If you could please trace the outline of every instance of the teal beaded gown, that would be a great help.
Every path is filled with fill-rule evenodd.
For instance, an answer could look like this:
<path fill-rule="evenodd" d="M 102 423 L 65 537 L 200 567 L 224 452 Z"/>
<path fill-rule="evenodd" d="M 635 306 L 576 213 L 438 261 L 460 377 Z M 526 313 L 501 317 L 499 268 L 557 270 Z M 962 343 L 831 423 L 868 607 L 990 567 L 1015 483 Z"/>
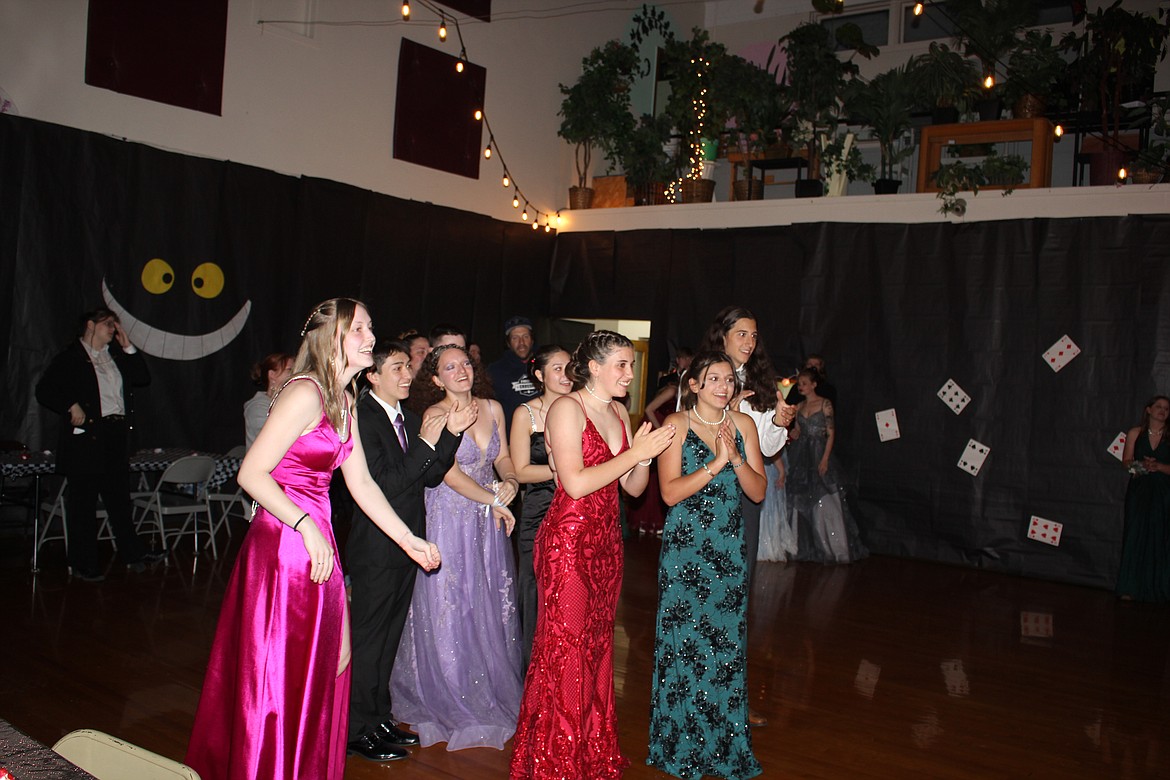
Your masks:
<path fill-rule="evenodd" d="M 740 502 L 742 493 L 733 469 L 728 465 L 698 492 L 669 509 L 663 533 L 659 570 L 659 602 L 656 625 L 655 664 L 651 702 L 649 757 L 647 763 L 684 780 L 693 780 L 707 775 L 734 780 L 757 776 L 763 771 L 753 753 L 747 720 L 746 663 L 747 584 Z M 682 473 L 690 474 L 714 457 L 712 452 L 697 434 L 688 429 L 682 448 Z M 744 457 L 743 439 L 737 432 L 736 445 L 740 458 Z"/>

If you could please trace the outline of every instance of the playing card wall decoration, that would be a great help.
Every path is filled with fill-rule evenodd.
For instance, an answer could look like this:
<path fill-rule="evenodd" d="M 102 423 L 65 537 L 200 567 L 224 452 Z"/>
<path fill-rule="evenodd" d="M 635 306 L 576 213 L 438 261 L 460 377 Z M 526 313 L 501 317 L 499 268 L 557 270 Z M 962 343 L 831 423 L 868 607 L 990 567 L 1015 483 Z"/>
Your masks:
<path fill-rule="evenodd" d="M 978 475 L 990 451 L 988 446 L 973 439 L 970 439 L 957 464 L 958 467 L 974 476 Z"/>
<path fill-rule="evenodd" d="M 1038 516 L 1033 515 L 1030 519 L 1027 534 L 1027 538 L 1054 546 L 1059 546 L 1063 525 Z"/>
<path fill-rule="evenodd" d="M 879 439 L 884 442 L 900 438 L 900 432 L 896 412 L 893 408 L 875 413 L 875 419 L 878 431 Z"/>
<path fill-rule="evenodd" d="M 1058 372 L 1081 352 L 1080 348 L 1066 334 L 1041 355 L 1044 360 L 1054 372 Z"/>
<path fill-rule="evenodd" d="M 961 413 L 971 400 L 970 396 L 956 383 L 954 379 L 948 379 L 946 383 L 939 390 L 937 394 L 940 399 L 957 415 Z"/>
<path fill-rule="evenodd" d="M 1126 441 L 1126 434 L 1124 431 L 1119 433 L 1110 444 L 1107 451 L 1119 461 L 1123 461 L 1123 454 Z"/>

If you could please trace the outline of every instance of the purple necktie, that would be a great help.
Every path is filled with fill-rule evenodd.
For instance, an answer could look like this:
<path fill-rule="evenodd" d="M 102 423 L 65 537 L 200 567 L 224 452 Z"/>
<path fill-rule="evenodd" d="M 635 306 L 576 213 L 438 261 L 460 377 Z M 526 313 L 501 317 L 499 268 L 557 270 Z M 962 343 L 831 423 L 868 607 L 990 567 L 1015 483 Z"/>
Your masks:
<path fill-rule="evenodd" d="M 403 453 L 407 453 L 407 443 L 402 414 L 398 414 L 393 419 L 393 425 Z"/>

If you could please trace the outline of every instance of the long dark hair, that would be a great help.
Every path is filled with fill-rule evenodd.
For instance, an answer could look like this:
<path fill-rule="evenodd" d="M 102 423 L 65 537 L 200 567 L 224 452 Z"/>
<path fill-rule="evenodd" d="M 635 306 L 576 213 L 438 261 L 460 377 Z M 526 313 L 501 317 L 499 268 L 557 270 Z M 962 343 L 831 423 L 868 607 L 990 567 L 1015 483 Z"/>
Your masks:
<path fill-rule="evenodd" d="M 527 373 L 537 390 L 538 394 L 544 393 L 544 382 L 536 375 L 537 370 L 543 375 L 552 357 L 558 353 L 569 354 L 568 350 L 556 344 L 548 344 L 539 348 L 527 361 Z"/>
<path fill-rule="evenodd" d="M 766 351 L 762 337 L 757 335 L 756 347 L 744 367 L 743 389 L 752 391 L 753 395 L 748 399 L 749 405 L 757 411 L 766 411 L 775 407 L 777 390 L 776 375 Z M 759 324 L 756 316 L 749 310 L 741 306 L 728 306 L 718 313 L 707 330 L 696 352 L 714 351 L 723 353 L 725 349 L 724 339 L 739 319 L 749 319 Z"/>
<path fill-rule="evenodd" d="M 1141 427 L 1147 431 L 1149 427 L 1149 418 L 1150 420 L 1148 409 L 1159 400 L 1165 400 L 1170 404 L 1170 398 L 1164 395 L 1153 395 L 1146 403 L 1143 408 L 1143 413 Z"/>
<path fill-rule="evenodd" d="M 717 351 L 703 351 L 694 357 L 690 366 L 687 370 L 685 379 L 680 385 L 679 409 L 692 409 L 697 404 L 697 394 L 690 388 L 689 380 L 694 379 L 701 388 L 705 380 L 705 374 L 712 365 L 725 362 L 732 368 L 735 379 L 734 394 L 738 394 L 741 389 L 739 377 L 734 371 L 734 364 L 730 357 L 721 350 Z"/>
<path fill-rule="evenodd" d="M 471 361 L 467 350 L 456 345 L 443 345 L 432 350 L 423 361 L 412 382 L 410 395 L 407 402 L 409 408 L 420 413 L 444 398 L 446 390 L 431 380 L 437 375 L 438 362 L 441 356 L 450 350 L 454 350 L 463 354 Z M 473 377 L 472 396 L 480 399 L 490 399 L 494 397 L 486 371 L 477 370 L 473 362 Z"/>
<path fill-rule="evenodd" d="M 573 383 L 573 390 L 583 389 L 592 377 L 588 365 L 590 360 L 602 363 L 618 348 L 632 348 L 632 342 L 626 337 L 616 332 L 608 330 L 599 330 L 591 333 L 581 342 L 573 352 L 565 373 Z"/>

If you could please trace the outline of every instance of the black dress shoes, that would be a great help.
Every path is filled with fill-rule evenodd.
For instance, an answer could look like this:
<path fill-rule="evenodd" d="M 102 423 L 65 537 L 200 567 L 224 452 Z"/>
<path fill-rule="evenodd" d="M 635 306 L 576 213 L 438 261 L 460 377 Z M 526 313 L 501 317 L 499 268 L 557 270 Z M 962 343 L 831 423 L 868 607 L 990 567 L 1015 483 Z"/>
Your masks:
<path fill-rule="evenodd" d="M 387 762 L 408 757 L 409 753 L 403 748 L 388 744 L 375 734 L 371 733 L 363 736 L 356 740 L 347 743 L 347 753 L 351 755 L 357 755 L 367 760 L 377 762 Z"/>
<path fill-rule="evenodd" d="M 387 744 L 395 746 L 404 747 L 416 746 L 420 743 L 417 735 L 400 729 L 392 723 L 387 722 L 381 724 L 375 729 L 375 733 Z"/>

